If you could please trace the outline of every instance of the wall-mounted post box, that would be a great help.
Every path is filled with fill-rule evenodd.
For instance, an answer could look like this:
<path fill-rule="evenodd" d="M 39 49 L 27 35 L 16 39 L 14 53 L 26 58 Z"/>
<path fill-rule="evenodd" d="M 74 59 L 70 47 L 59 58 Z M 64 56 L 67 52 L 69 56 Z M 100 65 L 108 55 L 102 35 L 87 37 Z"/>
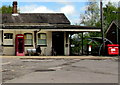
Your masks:
<path fill-rule="evenodd" d="M 119 55 L 119 45 L 117 44 L 109 44 L 107 45 L 108 47 L 108 54 L 111 55 Z"/>

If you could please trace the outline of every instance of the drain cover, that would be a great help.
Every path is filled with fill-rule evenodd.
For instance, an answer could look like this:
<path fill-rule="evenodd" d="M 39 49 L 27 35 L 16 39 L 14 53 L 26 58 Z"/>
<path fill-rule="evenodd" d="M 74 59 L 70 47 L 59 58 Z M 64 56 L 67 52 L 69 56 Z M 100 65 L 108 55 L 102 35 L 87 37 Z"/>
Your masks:
<path fill-rule="evenodd" d="M 39 70 L 35 70 L 35 72 L 44 72 L 53 71 L 57 71 L 53 69 L 41 69 Z"/>

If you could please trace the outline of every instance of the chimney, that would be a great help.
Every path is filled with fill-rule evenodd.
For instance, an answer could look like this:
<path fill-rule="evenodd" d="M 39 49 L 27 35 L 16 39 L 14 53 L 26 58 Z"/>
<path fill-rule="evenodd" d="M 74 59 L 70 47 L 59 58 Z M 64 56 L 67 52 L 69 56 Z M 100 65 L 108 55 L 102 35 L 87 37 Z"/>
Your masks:
<path fill-rule="evenodd" d="M 13 14 L 17 14 L 17 1 L 14 1 L 13 4 L 13 8 L 12 12 Z"/>

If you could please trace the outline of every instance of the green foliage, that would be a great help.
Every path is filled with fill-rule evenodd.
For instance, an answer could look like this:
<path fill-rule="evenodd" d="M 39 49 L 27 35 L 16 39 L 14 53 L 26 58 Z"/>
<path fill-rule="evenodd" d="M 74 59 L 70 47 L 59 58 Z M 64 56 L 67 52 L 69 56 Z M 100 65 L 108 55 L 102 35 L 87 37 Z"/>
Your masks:
<path fill-rule="evenodd" d="M 112 12 L 114 11 L 118 11 L 118 8 L 115 6 L 110 2 L 109 1 L 107 5 L 106 3 L 106 5 L 103 9 L 104 13 L 103 14 L 104 20 L 103 24 L 104 22 L 103 26 L 105 31 L 106 31 L 110 24 L 113 20 L 117 20 L 118 19 L 118 15 Z"/>
<path fill-rule="evenodd" d="M 100 18 L 100 12 L 99 5 L 96 0 L 92 2 L 88 2 L 87 4 L 88 6 L 85 12 L 85 15 L 80 15 L 82 16 L 82 20 L 80 24 L 84 24 L 86 26 L 90 26 L 101 27 Z M 95 32 L 91 32 L 89 33 L 90 37 L 97 37 L 101 36 L 101 33 Z"/>
<path fill-rule="evenodd" d="M 89 32 L 90 37 L 99 37 L 103 35 L 99 32 Z"/>
<path fill-rule="evenodd" d="M 2 6 L 0 9 L 0 13 L 12 13 L 12 7 L 10 6 Z"/>
<path fill-rule="evenodd" d="M 81 49 L 80 45 L 81 43 L 74 38 L 72 39 L 71 40 L 72 45 L 75 45 L 75 47 L 72 47 L 71 50 L 72 54 L 76 53 L 80 53 L 79 52 Z"/>
<path fill-rule="evenodd" d="M 74 47 L 72 47 L 71 50 L 72 54 L 74 54 L 78 55 L 82 54 L 82 35 L 80 32 L 78 35 L 74 35 L 76 36 L 71 39 L 71 44 L 74 45 L 76 46 Z M 100 46 L 100 43 L 93 40 L 93 42 L 90 38 L 90 35 L 88 35 L 93 33 L 84 33 L 83 36 L 83 46 L 84 50 L 83 48 L 84 52 L 87 52 L 87 48 L 88 44 L 94 46 Z"/>
<path fill-rule="evenodd" d="M 83 24 L 85 26 L 90 26 L 101 27 L 100 12 L 99 5 L 96 0 L 95 1 L 97 2 L 88 2 L 87 4 L 88 6 L 86 10 L 84 15 L 81 15 L 82 19 L 81 18 L 81 23 L 79 24 Z M 120 13 L 120 7 L 118 8 L 115 6 L 110 2 L 108 2 L 105 6 L 104 8 L 103 6 L 103 27 L 105 32 L 113 20 L 117 20 L 118 18 L 118 14 L 113 13 L 113 11 L 119 11 Z M 101 37 L 102 35 L 102 33 L 100 32 L 90 32 L 86 34 L 84 34 L 83 39 L 84 37 L 83 44 L 84 49 L 85 51 L 88 43 L 90 44 L 88 45 L 93 45 L 91 46 L 95 48 L 97 46 L 99 47 L 101 43 L 94 41 L 87 40 L 92 37 Z M 83 35 L 79 34 L 78 35 L 77 39 L 76 36 L 73 40 L 72 38 L 72 44 L 76 45 L 74 46 L 76 47 L 72 48 L 72 52 L 75 53 L 80 53 L 80 52 L 82 48 L 82 42 L 81 38 L 82 38 L 81 36 Z M 93 50 L 97 52 L 99 50 L 95 49 Z M 78 38 L 80 38 L 79 42 L 78 39 Z"/>
<path fill-rule="evenodd" d="M 100 18 L 99 14 L 100 12 L 99 7 L 97 2 L 88 2 L 87 5 L 88 5 L 84 15 L 81 15 L 82 19 L 80 24 L 84 24 L 86 26 L 95 26 L 100 27 L 100 22 L 99 24 Z"/>
<path fill-rule="evenodd" d="M 84 24 L 86 26 L 90 26 L 101 27 L 100 14 L 100 10 L 97 2 L 88 2 L 88 6 L 84 15 L 81 15 L 82 17 L 81 23 L 79 24 Z M 104 33 L 106 31 L 110 24 L 113 20 L 117 20 L 118 18 L 118 14 L 117 16 L 114 12 L 113 14 L 113 11 L 119 11 L 120 9 L 120 7 L 118 8 L 115 6 L 110 2 L 108 2 L 103 9 L 103 23 Z M 91 33 L 90 34 L 91 37 L 96 37 L 94 36 L 99 37 L 101 36 L 101 33 L 93 32 Z"/>

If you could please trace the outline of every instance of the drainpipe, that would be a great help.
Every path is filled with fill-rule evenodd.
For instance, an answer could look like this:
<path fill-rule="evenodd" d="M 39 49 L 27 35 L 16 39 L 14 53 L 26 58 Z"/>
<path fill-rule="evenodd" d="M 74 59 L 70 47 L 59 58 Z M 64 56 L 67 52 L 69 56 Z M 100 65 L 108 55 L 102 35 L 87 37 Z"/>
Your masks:
<path fill-rule="evenodd" d="M 40 31 L 42 29 L 39 29 L 39 31 L 36 30 L 35 32 L 34 30 L 34 46 L 35 44 L 34 48 L 38 47 L 37 46 L 37 32 L 41 32 Z"/>
<path fill-rule="evenodd" d="M 36 38 L 37 34 L 37 31 L 34 31 L 34 46 L 36 49 L 37 43 L 35 42 L 37 42 Z"/>

